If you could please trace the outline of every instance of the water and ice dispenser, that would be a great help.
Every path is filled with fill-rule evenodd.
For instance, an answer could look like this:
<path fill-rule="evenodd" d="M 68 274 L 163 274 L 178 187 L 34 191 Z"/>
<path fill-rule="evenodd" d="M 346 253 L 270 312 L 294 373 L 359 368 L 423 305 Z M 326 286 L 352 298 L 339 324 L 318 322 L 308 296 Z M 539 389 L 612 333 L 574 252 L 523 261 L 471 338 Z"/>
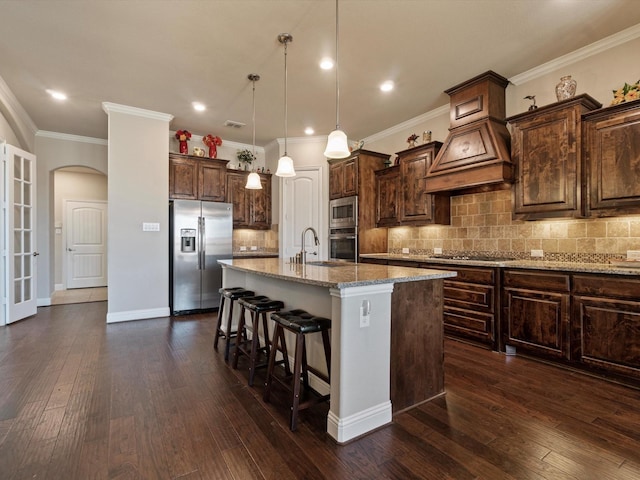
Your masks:
<path fill-rule="evenodd" d="M 181 252 L 196 252 L 196 229 L 180 229 L 181 245 Z"/>

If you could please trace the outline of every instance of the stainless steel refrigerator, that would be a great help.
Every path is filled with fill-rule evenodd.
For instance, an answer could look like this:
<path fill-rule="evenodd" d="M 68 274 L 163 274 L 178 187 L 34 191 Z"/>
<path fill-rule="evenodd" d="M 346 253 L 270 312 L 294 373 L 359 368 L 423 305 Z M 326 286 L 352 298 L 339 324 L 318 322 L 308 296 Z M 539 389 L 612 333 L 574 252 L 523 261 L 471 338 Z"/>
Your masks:
<path fill-rule="evenodd" d="M 189 200 L 172 200 L 170 204 L 170 280 L 170 294 L 172 314 L 192 313 L 217 308 L 219 303 L 219 289 L 222 285 L 222 270 L 217 260 L 232 258 L 232 204 Z"/>

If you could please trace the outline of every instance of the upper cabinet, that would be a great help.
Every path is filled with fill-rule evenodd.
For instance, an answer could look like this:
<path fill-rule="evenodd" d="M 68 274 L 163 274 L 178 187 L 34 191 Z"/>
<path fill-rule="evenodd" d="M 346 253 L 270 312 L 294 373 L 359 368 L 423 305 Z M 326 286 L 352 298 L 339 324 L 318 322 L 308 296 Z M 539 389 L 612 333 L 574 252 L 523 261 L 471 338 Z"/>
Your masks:
<path fill-rule="evenodd" d="M 582 172 L 582 115 L 592 110 L 600 108 L 601 104 L 588 95 L 585 94 L 513 116 L 507 119 L 512 128 L 511 137 L 511 157 L 516 169 L 515 182 L 513 189 L 513 218 L 523 220 L 566 217 L 580 217 L 584 216 Z"/>
<path fill-rule="evenodd" d="M 340 160 L 335 163 L 331 163 L 329 168 L 330 176 L 330 199 L 342 198 L 357 195 L 358 191 L 358 172 L 357 168 L 358 162 L 358 157 L 351 157 L 345 160 Z"/>
<path fill-rule="evenodd" d="M 427 224 L 431 223 L 450 224 L 450 200 L 448 195 L 434 195 L 426 193 L 426 175 L 442 145 L 440 142 L 431 142 L 397 153 L 400 172 L 402 191 L 399 216 L 400 224 Z"/>
<path fill-rule="evenodd" d="M 449 195 L 435 195 L 426 193 L 425 184 L 425 178 L 428 170 L 442 145 L 440 142 L 431 142 L 399 152 L 398 153 L 398 165 L 376 172 L 376 223 L 378 227 L 403 225 L 450 224 L 450 200 Z"/>
<path fill-rule="evenodd" d="M 595 111 L 583 115 L 583 132 L 584 136 L 586 177 L 588 186 L 586 204 L 587 215 L 597 217 L 640 213 L 640 131 L 640 101 L 633 101 Z"/>
<path fill-rule="evenodd" d="M 170 153 L 169 158 L 169 199 L 186 199 L 225 202 L 225 180 L 227 160 L 213 159 Z"/>
<path fill-rule="evenodd" d="M 262 190 L 254 190 L 245 188 L 249 172 L 243 171 L 227 171 L 226 180 L 226 201 L 233 205 L 233 228 L 268 229 L 271 227 L 271 174 L 259 174 L 262 186 Z"/>

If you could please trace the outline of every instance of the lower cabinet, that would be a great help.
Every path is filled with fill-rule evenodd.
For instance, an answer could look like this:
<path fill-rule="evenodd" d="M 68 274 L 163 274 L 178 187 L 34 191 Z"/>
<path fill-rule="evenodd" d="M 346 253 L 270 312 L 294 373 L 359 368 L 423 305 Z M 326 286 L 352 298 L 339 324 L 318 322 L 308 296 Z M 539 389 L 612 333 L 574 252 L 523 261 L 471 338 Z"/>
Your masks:
<path fill-rule="evenodd" d="M 572 355 L 574 360 L 597 371 L 631 378 L 640 385 L 640 280 L 635 279 L 609 276 L 606 280 L 601 276 L 575 275 L 573 287 L 573 322 L 571 335 L 573 344 Z"/>
<path fill-rule="evenodd" d="M 554 358 L 569 359 L 570 279 L 569 274 L 557 274 L 539 273 L 531 270 L 523 271 L 505 270 L 503 277 L 503 306 L 504 314 L 503 343 L 508 346 L 513 346 L 524 352 Z"/>

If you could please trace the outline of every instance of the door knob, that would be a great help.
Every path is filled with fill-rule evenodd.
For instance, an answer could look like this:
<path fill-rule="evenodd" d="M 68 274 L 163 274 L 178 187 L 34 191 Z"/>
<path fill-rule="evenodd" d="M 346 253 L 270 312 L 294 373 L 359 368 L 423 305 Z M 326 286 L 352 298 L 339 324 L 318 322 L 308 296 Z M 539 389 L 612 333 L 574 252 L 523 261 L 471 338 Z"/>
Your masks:
<path fill-rule="evenodd" d="M 33 252 L 33 256 L 36 257 L 34 256 L 39 256 L 39 252 Z"/>
<path fill-rule="evenodd" d="M 75 251 L 75 249 L 69 248 L 66 250 L 71 251 Z"/>

